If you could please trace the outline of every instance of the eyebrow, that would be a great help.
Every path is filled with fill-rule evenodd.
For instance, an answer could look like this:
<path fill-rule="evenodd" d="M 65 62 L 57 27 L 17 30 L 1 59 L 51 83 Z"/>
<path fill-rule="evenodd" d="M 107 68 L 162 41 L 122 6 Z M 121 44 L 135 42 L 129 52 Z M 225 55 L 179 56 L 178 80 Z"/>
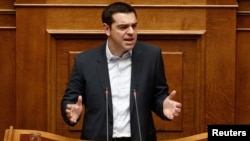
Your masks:
<path fill-rule="evenodd" d="M 128 24 L 117 24 L 117 26 L 124 26 L 133 25 L 137 25 L 138 23 L 137 21 L 136 23 Z"/>

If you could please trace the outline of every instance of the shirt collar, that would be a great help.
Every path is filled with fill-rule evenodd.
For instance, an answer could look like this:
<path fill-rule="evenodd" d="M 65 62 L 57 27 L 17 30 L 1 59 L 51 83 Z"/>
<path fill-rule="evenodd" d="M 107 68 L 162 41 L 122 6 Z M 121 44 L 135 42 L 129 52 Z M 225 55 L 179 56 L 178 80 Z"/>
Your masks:
<path fill-rule="evenodd" d="M 123 54 L 122 57 L 116 56 L 113 55 L 110 50 L 108 46 L 108 42 L 107 40 L 106 46 L 106 50 L 107 62 L 108 62 L 121 59 L 121 58 L 125 59 L 131 57 L 132 55 L 132 50 L 129 51 Z"/>

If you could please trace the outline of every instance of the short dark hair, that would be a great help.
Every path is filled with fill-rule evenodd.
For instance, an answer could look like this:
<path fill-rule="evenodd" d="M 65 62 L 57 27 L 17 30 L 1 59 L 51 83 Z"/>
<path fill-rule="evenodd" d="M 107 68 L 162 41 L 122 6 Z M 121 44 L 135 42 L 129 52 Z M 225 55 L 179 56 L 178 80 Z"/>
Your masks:
<path fill-rule="evenodd" d="M 111 26 L 114 21 L 112 15 L 116 13 L 129 13 L 133 12 L 137 18 L 137 14 L 134 8 L 130 5 L 126 3 L 122 2 L 115 2 L 109 5 L 103 10 L 102 15 L 102 22 L 105 23 L 110 26 L 111 29 Z"/>

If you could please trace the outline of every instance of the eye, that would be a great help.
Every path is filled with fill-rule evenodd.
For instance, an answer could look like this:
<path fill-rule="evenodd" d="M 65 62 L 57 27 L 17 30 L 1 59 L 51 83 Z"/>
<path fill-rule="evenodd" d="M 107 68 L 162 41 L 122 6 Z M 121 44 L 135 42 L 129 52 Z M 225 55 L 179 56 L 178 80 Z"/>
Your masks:
<path fill-rule="evenodd" d="M 122 25 L 118 27 L 123 30 L 124 30 L 128 28 L 128 26 L 126 25 Z"/>
<path fill-rule="evenodd" d="M 136 29 L 134 28 L 137 28 L 137 24 L 133 24 L 132 27 L 132 28 Z"/>
<path fill-rule="evenodd" d="M 122 26 L 121 29 L 126 29 L 128 27 L 126 26 Z"/>
<path fill-rule="evenodd" d="M 118 29 L 123 30 L 127 30 L 127 29 L 132 27 L 134 29 L 138 28 L 137 27 L 137 23 L 133 23 L 135 24 L 123 24 L 125 25 L 121 24 L 123 25 L 118 25 Z"/>

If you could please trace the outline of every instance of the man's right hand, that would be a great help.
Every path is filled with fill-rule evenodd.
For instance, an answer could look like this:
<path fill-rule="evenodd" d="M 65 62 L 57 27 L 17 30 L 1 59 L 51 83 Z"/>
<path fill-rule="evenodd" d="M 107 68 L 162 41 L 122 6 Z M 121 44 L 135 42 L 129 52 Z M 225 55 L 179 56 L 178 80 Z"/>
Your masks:
<path fill-rule="evenodd" d="M 79 95 L 76 104 L 67 104 L 66 107 L 66 113 L 68 118 L 71 123 L 76 123 L 81 114 L 83 109 L 82 101 L 82 97 L 83 96 Z"/>

